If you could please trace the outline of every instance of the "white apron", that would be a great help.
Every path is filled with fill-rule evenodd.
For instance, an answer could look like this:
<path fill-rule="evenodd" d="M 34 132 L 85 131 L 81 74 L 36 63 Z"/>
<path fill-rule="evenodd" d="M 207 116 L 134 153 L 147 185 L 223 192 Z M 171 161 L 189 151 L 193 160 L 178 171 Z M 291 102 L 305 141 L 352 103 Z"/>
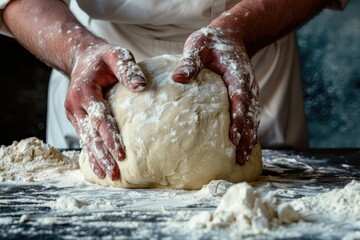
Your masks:
<path fill-rule="evenodd" d="M 194 31 L 209 24 L 211 20 L 215 18 L 225 10 L 231 8 L 236 1 L 218 0 L 108 0 L 77 0 L 77 2 L 71 1 L 70 6 L 72 10 L 82 23 L 98 35 L 131 51 L 138 61 L 154 56 L 165 54 L 181 54 L 184 41 Z M 303 148 L 307 147 L 307 131 L 305 118 L 297 48 L 295 34 L 292 33 L 262 50 L 253 57 L 252 61 L 260 88 L 260 103 L 262 110 L 259 132 L 260 143 L 265 147 L 286 147 Z M 68 84 L 68 80 L 57 71 L 53 71 L 50 81 L 48 96 L 47 143 L 59 148 L 69 148 L 78 147 L 77 135 L 74 128 L 66 118 L 64 103 Z"/>

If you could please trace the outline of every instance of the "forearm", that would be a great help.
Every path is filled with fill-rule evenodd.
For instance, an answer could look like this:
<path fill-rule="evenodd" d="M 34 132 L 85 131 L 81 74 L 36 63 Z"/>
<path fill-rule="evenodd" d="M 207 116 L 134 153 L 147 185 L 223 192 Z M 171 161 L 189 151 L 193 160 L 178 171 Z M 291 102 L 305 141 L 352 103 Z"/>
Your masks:
<path fill-rule="evenodd" d="M 18 41 L 36 56 L 51 66 L 54 67 L 68 75 L 70 75 L 74 62 L 75 53 L 79 48 L 84 47 L 89 44 L 100 40 L 86 30 L 75 18 L 65 3 L 59 0 L 17 0 L 9 3 L 3 12 L 3 19 L 6 24 Z"/>
<path fill-rule="evenodd" d="M 327 0 L 243 0 L 228 11 L 213 21 L 208 27 L 219 27 L 227 31 L 227 30 L 232 31 L 233 37 L 235 40 L 242 41 L 246 48 L 249 55 L 251 56 L 263 47 L 280 38 L 304 23 L 308 20 L 323 8 L 325 7 Z"/>

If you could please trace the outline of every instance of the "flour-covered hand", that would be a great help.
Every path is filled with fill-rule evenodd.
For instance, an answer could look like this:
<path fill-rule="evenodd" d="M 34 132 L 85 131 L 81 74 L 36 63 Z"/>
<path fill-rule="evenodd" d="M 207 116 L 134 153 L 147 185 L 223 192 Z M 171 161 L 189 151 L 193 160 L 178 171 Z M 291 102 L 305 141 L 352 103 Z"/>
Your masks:
<path fill-rule="evenodd" d="M 80 139 L 80 143 L 83 149 L 88 155 L 91 168 L 99 178 L 104 178 L 106 174 L 110 179 L 115 180 L 120 179 L 120 170 L 116 163 L 115 159 L 120 160 L 124 159 L 125 155 L 125 150 L 122 142 L 120 133 L 107 102 L 104 99 L 104 95 L 107 90 L 119 81 L 126 87 L 134 91 L 140 91 L 144 89 L 146 85 L 146 81 L 144 75 L 139 67 L 136 63 L 131 53 L 125 49 L 103 42 L 77 46 L 73 67 L 70 75 L 71 79 L 65 103 L 66 112 L 68 118 L 75 127 Z"/>
<path fill-rule="evenodd" d="M 222 30 L 222 28 L 213 28 L 207 27 L 199 30 L 190 35 L 185 43 L 183 55 L 172 76 L 174 81 L 185 83 L 194 78 L 201 69 L 205 67 L 213 71 L 222 76 L 224 82 L 227 87 L 230 100 L 230 114 L 231 122 L 229 134 L 231 140 L 236 146 L 236 159 L 239 164 L 244 164 L 248 159 L 253 148 L 258 142 L 257 134 L 260 118 L 260 110 L 258 102 L 258 94 L 259 90 L 250 61 L 245 48 L 239 39 L 234 39 L 235 34 L 228 30 Z"/>

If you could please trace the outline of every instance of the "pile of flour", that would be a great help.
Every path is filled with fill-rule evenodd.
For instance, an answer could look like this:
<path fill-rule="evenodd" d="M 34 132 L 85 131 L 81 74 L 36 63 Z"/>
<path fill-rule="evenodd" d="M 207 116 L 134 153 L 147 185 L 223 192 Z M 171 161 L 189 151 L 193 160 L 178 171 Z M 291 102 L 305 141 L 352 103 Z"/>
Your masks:
<path fill-rule="evenodd" d="M 276 192 L 271 192 L 264 197 L 247 183 L 240 183 L 231 187 L 222 198 L 217 208 L 214 212 L 205 212 L 194 217 L 189 221 L 191 229 L 198 228 L 215 229 L 232 227 L 243 233 L 250 232 L 254 234 L 262 233 L 276 228 L 281 225 L 289 224 L 300 220 L 300 215 L 294 210 L 292 206 L 287 203 L 283 203 L 280 199 L 274 197 Z"/>
<path fill-rule="evenodd" d="M 206 212 L 193 216 L 187 224 L 192 229 L 211 231 L 215 229 L 222 229 L 234 236 L 242 237 L 251 236 L 255 236 L 259 234 L 266 234 L 273 237 L 293 237 L 301 234 L 314 233 L 318 231 L 323 232 L 321 229 L 327 226 L 348 225 L 350 229 L 360 227 L 360 182 L 353 180 L 343 188 L 330 190 L 313 196 L 304 197 L 287 202 L 283 202 L 274 196 L 280 191 L 271 191 L 264 197 L 256 190 L 246 183 L 237 184 L 232 186 L 221 199 L 219 204 L 214 212 Z M 290 223 L 292 231 L 287 230 Z M 345 239 L 359 239 L 350 237 Z M 334 230 L 330 228 L 326 230 L 330 231 Z M 339 233 L 340 237 L 344 233 Z"/>
<path fill-rule="evenodd" d="M 20 140 L 19 142 L 15 141 L 12 145 L 0 147 L 0 182 L 18 181 L 23 182 L 48 181 L 61 174 L 63 174 L 69 170 L 79 169 L 77 161 L 78 155 L 74 152 L 68 152 L 67 156 L 56 149 L 40 140 L 35 137 Z"/>
<path fill-rule="evenodd" d="M 330 191 L 319 194 L 315 196 L 305 197 L 295 200 L 290 203 L 296 211 L 300 212 L 303 217 L 306 221 L 318 222 L 327 221 L 343 223 L 350 223 L 352 224 L 357 223 L 360 227 L 360 182 L 354 180 L 347 184 L 344 188 L 340 189 L 334 189 Z"/>
<path fill-rule="evenodd" d="M 195 238 L 203 236 L 220 236 L 224 234 L 236 238 L 251 236 L 265 235 L 269 238 L 299 238 L 299 236 L 317 236 L 321 239 L 329 239 L 328 232 L 340 239 L 348 240 L 360 238 L 360 203 L 360 182 L 354 180 L 342 188 L 336 189 L 316 188 L 323 193 L 294 199 L 302 193 L 295 188 L 288 189 L 289 184 L 277 183 L 278 190 L 268 192 L 264 197 L 260 190 L 256 190 L 246 183 L 234 185 L 228 182 L 219 180 L 205 187 L 200 191 L 187 191 L 140 189 L 136 190 L 104 188 L 94 185 L 86 185 L 78 168 L 78 152 L 61 152 L 49 145 L 36 138 L 27 138 L 8 146 L 0 146 L 0 181 L 13 184 L 28 182 L 51 182 L 56 181 L 68 184 L 72 188 L 60 188 L 52 190 L 55 197 L 51 202 L 47 199 L 36 199 L 31 195 L 22 199 L 6 198 L 0 199 L 0 204 L 7 205 L 13 201 L 49 207 L 58 213 L 72 211 L 78 211 L 90 213 L 95 211 L 100 213 L 89 216 L 78 216 L 76 222 L 81 225 L 88 226 L 88 217 L 108 227 L 109 222 L 101 218 L 102 214 L 110 212 L 117 216 L 130 215 L 143 216 L 146 209 L 148 216 L 157 216 L 161 210 L 167 220 L 156 225 L 169 233 L 179 231 Z M 19 222 L 36 221 L 42 224 L 54 224 L 74 222 L 75 217 L 71 218 L 38 217 L 33 212 L 29 212 L 25 209 L 16 213 L 21 215 Z M 219 206 L 213 211 L 207 211 L 194 216 L 194 209 L 188 207 L 198 205 L 204 208 Z M 0 219 L 0 225 L 8 225 L 13 223 L 13 218 L 9 217 Z M 131 224 L 139 224 L 135 221 L 115 222 L 120 227 L 127 227 Z M 291 198 L 296 200 L 284 202 L 275 196 L 283 195 L 285 191 L 287 199 Z M 142 221 L 138 233 L 154 230 L 152 228 L 142 229 L 144 223 Z"/>

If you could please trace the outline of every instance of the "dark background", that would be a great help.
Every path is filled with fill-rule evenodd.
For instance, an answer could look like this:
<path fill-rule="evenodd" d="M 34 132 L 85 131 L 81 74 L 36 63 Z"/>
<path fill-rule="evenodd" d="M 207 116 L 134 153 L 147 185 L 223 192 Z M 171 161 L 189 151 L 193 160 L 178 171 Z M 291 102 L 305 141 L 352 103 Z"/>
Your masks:
<path fill-rule="evenodd" d="M 306 113 L 308 120 L 308 127 L 310 135 L 310 146 L 326 148 L 333 147 L 344 147 L 349 148 L 360 147 L 360 0 L 350 0 L 348 5 L 344 11 L 339 11 L 325 10 L 309 22 L 297 32 L 298 39 L 302 63 L 302 75 L 304 82 L 304 93 Z"/>
<path fill-rule="evenodd" d="M 27 137 L 35 136 L 41 139 L 45 140 L 45 133 L 47 98 L 47 87 L 51 69 L 47 66 L 38 60 L 30 53 L 17 43 L 15 39 L 0 35 L 0 57 L 1 61 L 0 70 L 0 82 L 1 86 L 0 103 L 0 145 L 9 145 L 15 140 L 20 140 Z"/>
<path fill-rule="evenodd" d="M 306 112 L 310 137 L 310 146 L 316 148 L 322 147 L 326 148 L 333 147 L 360 148 L 360 21 L 360 1 L 352 0 L 344 11 L 337 11 L 325 10 L 305 25 L 297 32 L 301 57 L 301 66 L 304 83 L 304 92 Z M 31 54 L 23 48 L 13 39 L 0 35 L 0 79 L 2 90 L 0 96 L 0 145 L 10 145 L 13 141 L 33 136 L 45 140 L 46 106 L 48 80 L 51 69 L 39 61 Z"/>

